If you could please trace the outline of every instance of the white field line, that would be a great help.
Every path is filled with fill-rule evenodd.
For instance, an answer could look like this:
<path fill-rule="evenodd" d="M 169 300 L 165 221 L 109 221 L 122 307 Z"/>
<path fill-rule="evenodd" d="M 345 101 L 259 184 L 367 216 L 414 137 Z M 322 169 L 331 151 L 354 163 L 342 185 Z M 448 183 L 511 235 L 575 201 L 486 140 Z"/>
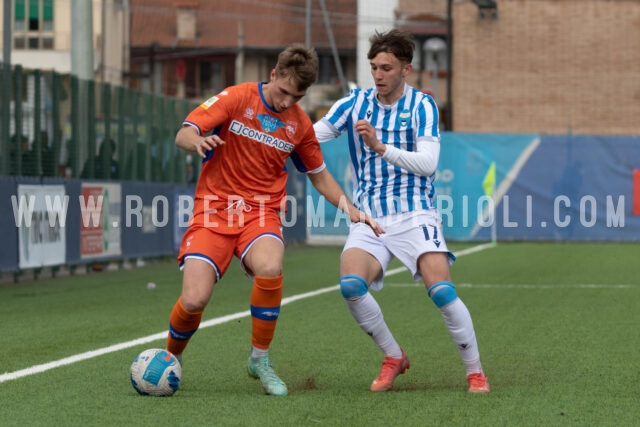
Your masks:
<path fill-rule="evenodd" d="M 640 287 L 636 285 L 626 284 L 618 284 L 614 285 L 610 284 L 479 284 L 457 283 L 454 285 L 458 288 L 483 289 L 556 289 L 623 289 L 636 288 L 640 289 Z M 387 284 L 384 286 L 395 287 L 423 287 L 423 283 L 396 283 L 392 284 Z"/>
<path fill-rule="evenodd" d="M 0 383 L 47 371 L 56 368 L 133 347 L 143 344 L 166 339 L 168 330 L 137 339 L 82 353 L 47 363 L 36 365 L 23 369 L 17 371 L 0 374 Z M 250 316 L 250 311 L 246 310 L 228 315 L 215 318 L 205 321 L 201 323 L 199 329 L 221 324 Z M 339 285 L 332 286 L 309 292 L 288 297 L 282 299 L 281 305 L 283 306 L 295 301 L 312 297 L 334 291 L 339 290 Z M 469 254 L 493 247 L 493 243 L 487 243 L 456 252 L 457 257 Z M 386 271 L 385 276 L 389 276 L 394 275 L 406 270 L 405 266 Z"/>

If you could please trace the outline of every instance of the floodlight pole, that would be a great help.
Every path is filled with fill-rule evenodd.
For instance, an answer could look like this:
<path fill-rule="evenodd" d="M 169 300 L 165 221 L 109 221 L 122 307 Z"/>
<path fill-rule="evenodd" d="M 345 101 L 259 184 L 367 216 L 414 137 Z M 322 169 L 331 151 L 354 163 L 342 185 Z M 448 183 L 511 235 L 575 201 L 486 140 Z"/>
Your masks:
<path fill-rule="evenodd" d="M 342 91 L 344 95 L 349 94 L 349 89 L 346 80 L 345 80 L 336 44 L 334 38 L 330 21 L 327 9 L 325 4 L 325 0 L 320 0 L 321 9 L 322 9 L 324 23 L 332 50 L 337 73 L 342 87 Z"/>
<path fill-rule="evenodd" d="M 439 57 L 442 52 L 446 51 L 447 45 L 440 37 L 431 37 L 425 41 L 422 47 L 425 54 L 428 60 L 430 59 L 430 65 L 427 63 L 427 69 L 432 73 L 432 90 L 434 99 L 438 102 L 440 98 L 438 91 L 438 83 Z"/>
<path fill-rule="evenodd" d="M 447 105 L 445 119 L 445 126 L 446 130 L 451 131 L 453 130 L 453 111 L 452 88 L 452 74 L 453 44 L 452 12 L 452 4 L 453 0 L 448 0 L 447 7 L 447 50 L 448 48 L 447 57 L 447 84 L 446 88 L 447 98 Z"/>
<path fill-rule="evenodd" d="M 11 29 L 12 7 L 12 0 L 4 0 L 3 9 L 3 63 L 9 65 L 10 65 L 11 61 L 11 50 L 12 34 Z"/>
<path fill-rule="evenodd" d="M 4 0 L 3 15 L 3 53 L 2 76 L 2 90 L 3 98 L 0 102 L 0 120 L 1 124 L 0 133 L 0 152 L 5 153 L 9 153 L 10 147 L 10 111 L 11 69 L 11 46 L 12 38 L 11 29 L 12 7 L 12 0 Z M 9 162 L 10 155 L 3 155 L 0 164 L 0 175 L 8 175 L 10 167 Z"/>
<path fill-rule="evenodd" d="M 312 47 L 311 44 L 311 0 L 306 0 L 305 17 L 305 45 L 308 49 Z M 305 98 L 305 109 L 308 115 L 310 113 L 310 97 L 309 93 Z"/>

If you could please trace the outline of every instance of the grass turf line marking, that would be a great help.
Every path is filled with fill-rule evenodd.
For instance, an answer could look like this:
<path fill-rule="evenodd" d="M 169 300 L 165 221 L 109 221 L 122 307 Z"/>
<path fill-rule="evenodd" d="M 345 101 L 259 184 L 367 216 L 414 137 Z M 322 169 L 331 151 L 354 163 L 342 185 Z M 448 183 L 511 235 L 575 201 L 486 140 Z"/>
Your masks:
<path fill-rule="evenodd" d="M 623 289 L 638 288 L 640 287 L 628 284 L 611 285 L 609 284 L 538 284 L 480 284 L 457 283 L 455 288 L 486 289 L 559 289 Z M 420 287 L 425 286 L 421 283 L 398 283 L 384 285 L 391 287 Z"/>
<path fill-rule="evenodd" d="M 0 383 L 40 373 L 56 368 L 86 360 L 114 352 L 167 338 L 168 330 L 137 339 L 82 353 L 54 361 L 34 366 L 17 371 L 0 374 Z M 250 316 L 250 311 L 246 310 L 228 315 L 215 318 L 205 321 L 201 323 L 199 329 L 229 322 L 238 319 Z M 282 299 L 281 307 L 292 302 L 339 290 L 339 285 L 335 285 L 329 287 L 288 297 Z M 487 243 L 456 252 L 457 257 L 477 252 L 495 246 L 491 243 Z M 407 271 L 405 267 L 399 267 L 385 272 L 385 277 L 397 274 L 403 271 Z"/>

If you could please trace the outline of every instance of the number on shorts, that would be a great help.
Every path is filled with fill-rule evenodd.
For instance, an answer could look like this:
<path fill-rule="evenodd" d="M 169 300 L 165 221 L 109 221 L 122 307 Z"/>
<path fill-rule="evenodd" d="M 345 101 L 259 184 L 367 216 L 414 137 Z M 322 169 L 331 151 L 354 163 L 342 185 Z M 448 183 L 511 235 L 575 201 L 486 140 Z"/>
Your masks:
<path fill-rule="evenodd" d="M 425 240 L 429 241 L 430 239 L 430 237 L 427 226 L 425 225 L 426 226 L 422 226 L 423 231 L 425 236 Z M 433 229 L 433 239 L 436 240 L 438 239 L 437 231 L 437 227 L 435 226 L 431 226 Z"/>

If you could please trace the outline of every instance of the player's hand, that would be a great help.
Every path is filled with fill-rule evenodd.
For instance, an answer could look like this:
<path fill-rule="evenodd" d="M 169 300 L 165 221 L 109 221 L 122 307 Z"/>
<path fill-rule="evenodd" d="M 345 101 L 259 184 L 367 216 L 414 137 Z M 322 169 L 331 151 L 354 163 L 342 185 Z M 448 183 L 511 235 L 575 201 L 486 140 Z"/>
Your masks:
<path fill-rule="evenodd" d="M 379 237 L 380 235 L 385 233 L 385 230 L 381 228 L 377 221 L 367 214 L 359 210 L 352 206 L 349 213 L 350 219 L 353 222 L 362 222 L 366 224 L 371 228 L 375 235 Z"/>
<path fill-rule="evenodd" d="M 224 145 L 225 141 L 221 139 L 218 135 L 210 135 L 201 139 L 196 142 L 196 151 L 202 158 L 206 158 L 207 155 L 206 152 L 220 146 Z"/>
<path fill-rule="evenodd" d="M 382 155 L 386 149 L 385 145 L 378 141 L 375 128 L 366 120 L 360 120 L 355 123 L 355 131 L 362 139 L 367 146 L 378 153 L 378 154 Z"/>

